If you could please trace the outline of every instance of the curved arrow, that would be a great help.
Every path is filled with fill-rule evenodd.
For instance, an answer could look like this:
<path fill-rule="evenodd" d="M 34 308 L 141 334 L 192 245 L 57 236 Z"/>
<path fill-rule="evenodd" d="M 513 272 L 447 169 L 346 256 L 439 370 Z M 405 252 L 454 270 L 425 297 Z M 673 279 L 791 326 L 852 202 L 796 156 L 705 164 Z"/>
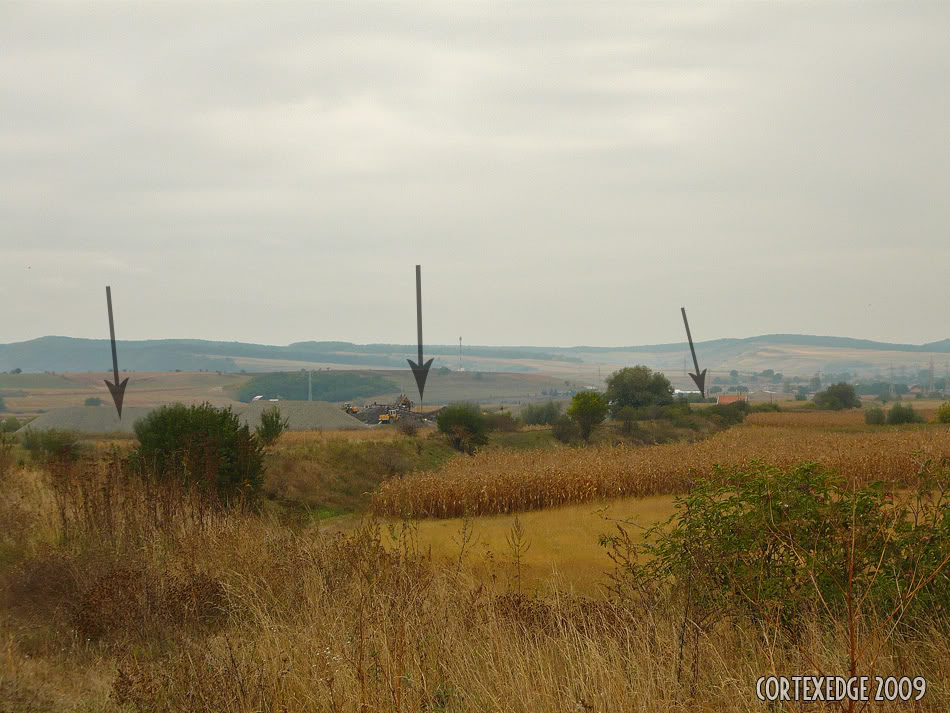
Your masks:
<path fill-rule="evenodd" d="M 689 373 L 699 389 L 703 398 L 705 399 L 705 390 L 704 386 L 706 373 L 706 368 L 700 372 L 694 346 L 685 312 L 685 308 L 681 307 L 681 311 L 687 335 L 696 373 Z"/>
<path fill-rule="evenodd" d="M 114 374 L 114 383 L 104 380 L 111 393 L 120 419 L 121 420 L 122 405 L 125 391 L 128 381 L 128 377 L 120 382 L 117 361 L 116 343 L 114 325 L 110 286 L 106 286 L 107 303 Z"/>
<path fill-rule="evenodd" d="M 420 402 L 422 401 L 426 379 L 433 360 L 431 357 L 427 362 L 423 363 L 422 311 L 421 296 L 421 266 L 416 264 L 416 281 L 417 315 L 418 351 L 418 363 L 414 362 L 410 359 L 407 359 L 416 381 L 420 396 Z"/>

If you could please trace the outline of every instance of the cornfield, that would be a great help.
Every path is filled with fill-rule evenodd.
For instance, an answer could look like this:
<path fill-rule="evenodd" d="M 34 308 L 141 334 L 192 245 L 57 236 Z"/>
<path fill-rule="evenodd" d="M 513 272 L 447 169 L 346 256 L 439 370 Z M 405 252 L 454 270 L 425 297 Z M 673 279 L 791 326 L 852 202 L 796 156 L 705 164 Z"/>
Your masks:
<path fill-rule="evenodd" d="M 721 432 L 703 442 L 667 444 L 640 448 L 608 445 L 578 449 L 559 448 L 551 451 L 488 451 L 448 462 L 440 470 L 409 475 L 384 482 L 373 495 L 373 509 L 377 515 L 443 518 L 509 513 L 612 498 L 686 493 L 698 479 L 714 476 L 715 466 L 734 467 L 755 459 L 783 467 L 809 461 L 819 461 L 861 484 L 881 479 L 901 486 L 914 480 L 925 460 L 950 457 L 950 428 L 925 428 L 871 432 L 826 432 L 801 428 L 746 425 Z"/>

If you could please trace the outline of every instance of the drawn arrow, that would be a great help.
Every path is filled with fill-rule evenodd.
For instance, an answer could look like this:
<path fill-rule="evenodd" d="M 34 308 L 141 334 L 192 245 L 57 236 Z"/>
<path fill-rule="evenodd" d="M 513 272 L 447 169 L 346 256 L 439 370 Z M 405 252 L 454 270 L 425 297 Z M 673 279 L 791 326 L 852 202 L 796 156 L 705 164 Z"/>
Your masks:
<path fill-rule="evenodd" d="M 705 386 L 706 368 L 700 372 L 694 346 L 687 319 L 685 309 L 681 307 L 682 315 L 687 335 L 696 373 L 690 373 L 690 375 L 699 389 L 703 398 L 705 399 Z"/>
<path fill-rule="evenodd" d="M 416 264 L 416 286 L 417 308 L 418 355 L 418 363 L 413 362 L 411 359 L 407 359 L 416 381 L 420 395 L 420 402 L 422 401 L 426 379 L 433 360 L 431 357 L 427 362 L 423 363 L 422 309 L 421 294 L 421 266 Z"/>
<path fill-rule="evenodd" d="M 114 376 L 114 383 L 104 380 L 111 393 L 120 419 L 121 420 L 122 405 L 125 391 L 128 381 L 128 377 L 120 382 L 117 361 L 116 343 L 110 286 L 106 286 L 106 291 L 112 353 Z"/>

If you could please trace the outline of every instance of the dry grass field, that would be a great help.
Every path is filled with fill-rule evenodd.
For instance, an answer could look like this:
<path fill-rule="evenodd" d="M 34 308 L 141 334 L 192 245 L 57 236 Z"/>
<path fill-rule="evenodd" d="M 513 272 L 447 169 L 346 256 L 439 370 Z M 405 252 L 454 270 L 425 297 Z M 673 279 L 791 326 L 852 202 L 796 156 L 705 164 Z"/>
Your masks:
<path fill-rule="evenodd" d="M 155 518 L 150 497 L 132 482 L 112 482 L 107 469 L 58 473 L 75 487 L 61 489 L 49 473 L 29 467 L 4 471 L 0 503 L 2 554 L 0 561 L 0 710 L 33 713 L 219 713 L 259 713 L 263 711 L 517 713 L 596 711 L 763 713 L 777 709 L 755 698 L 757 676 L 847 670 L 847 625 L 814 618 L 801 622 L 798 646 L 748 622 L 727 620 L 683 641 L 683 600 L 675 595 L 644 610 L 613 599 L 583 597 L 564 586 L 563 577 L 528 574 L 519 585 L 510 556 L 498 549 L 492 579 L 478 570 L 476 553 L 453 562 L 450 551 L 429 556 L 423 534 L 395 523 L 391 535 L 371 520 L 343 534 L 239 510 L 222 512 L 185 497 Z M 875 675 L 921 675 L 929 681 L 928 697 L 914 706 L 884 703 L 869 709 L 877 713 L 947 711 L 950 632 L 935 620 L 888 640 Z M 540 549 L 554 522 L 525 518 L 527 540 Z M 835 711 L 832 706 L 790 707 L 790 711 Z"/>

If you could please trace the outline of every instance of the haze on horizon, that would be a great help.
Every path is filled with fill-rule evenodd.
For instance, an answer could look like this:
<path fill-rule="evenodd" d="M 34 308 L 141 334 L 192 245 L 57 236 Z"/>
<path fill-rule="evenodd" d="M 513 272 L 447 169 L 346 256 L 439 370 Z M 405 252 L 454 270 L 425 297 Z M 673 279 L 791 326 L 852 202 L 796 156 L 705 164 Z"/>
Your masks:
<path fill-rule="evenodd" d="M 0 280 L 6 308 L 0 321 L 0 344 L 51 335 L 107 338 L 104 285 L 112 285 L 118 339 L 195 338 L 277 344 L 313 340 L 406 344 L 415 341 L 414 264 L 422 263 L 426 343 L 502 345 L 637 345 L 684 341 L 679 307 L 686 306 L 695 340 L 777 333 L 832 335 L 917 344 L 950 337 L 950 90 L 950 2 L 916 3 L 680 3 L 639 5 L 413 4 L 0 4 Z"/>

